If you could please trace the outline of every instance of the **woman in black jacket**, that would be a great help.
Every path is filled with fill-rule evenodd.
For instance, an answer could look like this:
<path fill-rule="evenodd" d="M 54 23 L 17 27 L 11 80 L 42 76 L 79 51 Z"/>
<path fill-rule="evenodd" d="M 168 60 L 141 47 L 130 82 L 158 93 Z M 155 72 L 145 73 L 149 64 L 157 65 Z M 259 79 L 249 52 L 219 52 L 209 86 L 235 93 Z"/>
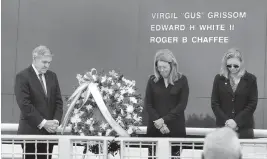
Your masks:
<path fill-rule="evenodd" d="M 255 76 L 245 70 L 243 57 L 241 53 L 238 49 L 232 48 L 225 54 L 223 58 L 222 63 L 220 74 L 216 75 L 214 80 L 212 93 L 211 102 L 212 109 L 216 117 L 216 126 L 221 127 L 226 126 L 231 128 L 239 133 L 239 138 L 253 138 L 254 136 L 253 130 L 254 126 L 254 121 L 253 114 L 256 108 L 258 99 L 257 81 Z"/>
<path fill-rule="evenodd" d="M 189 91 L 187 77 L 178 72 L 178 64 L 174 56 L 171 51 L 167 49 L 163 49 L 158 51 L 155 56 L 154 61 L 154 74 L 149 78 L 146 89 L 145 102 L 145 106 L 148 113 L 149 121 L 147 129 L 147 137 L 186 137 L 185 124 L 185 119 L 184 112 L 186 108 L 188 99 Z M 171 151 L 174 152 L 175 150 Z"/>

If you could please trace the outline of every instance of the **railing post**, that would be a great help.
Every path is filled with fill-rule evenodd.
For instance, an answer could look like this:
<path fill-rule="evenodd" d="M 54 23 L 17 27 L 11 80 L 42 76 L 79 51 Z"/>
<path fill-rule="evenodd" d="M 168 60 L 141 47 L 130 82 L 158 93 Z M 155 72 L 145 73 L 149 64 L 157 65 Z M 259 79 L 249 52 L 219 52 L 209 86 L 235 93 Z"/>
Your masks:
<path fill-rule="evenodd" d="M 123 140 L 120 140 L 120 152 L 119 150 L 120 154 L 120 158 L 123 159 L 125 155 L 124 153 L 125 149 L 124 142 Z"/>
<path fill-rule="evenodd" d="M 107 142 L 109 141 L 105 140 L 103 142 L 103 155 L 104 153 L 103 159 L 108 159 L 108 143 Z"/>
<path fill-rule="evenodd" d="M 73 154 L 72 146 L 73 148 L 70 138 L 67 137 L 69 136 L 59 136 L 58 149 L 59 159 L 72 159 L 72 152 Z"/>
<path fill-rule="evenodd" d="M 159 138 L 158 141 L 157 146 L 157 150 L 156 154 L 158 158 L 159 159 L 169 159 L 171 153 L 169 152 L 171 152 L 170 149 L 170 143 L 168 139 L 166 138 Z"/>

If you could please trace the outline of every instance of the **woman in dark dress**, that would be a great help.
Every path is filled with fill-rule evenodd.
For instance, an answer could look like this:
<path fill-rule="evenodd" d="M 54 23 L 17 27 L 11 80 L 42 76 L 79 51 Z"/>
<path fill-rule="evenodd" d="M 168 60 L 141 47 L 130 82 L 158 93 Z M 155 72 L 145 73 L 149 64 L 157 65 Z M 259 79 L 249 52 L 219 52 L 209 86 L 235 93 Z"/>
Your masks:
<path fill-rule="evenodd" d="M 178 72 L 178 64 L 172 52 L 168 49 L 164 49 L 158 51 L 155 56 L 154 61 L 154 74 L 149 78 L 146 89 L 145 104 L 146 109 L 148 113 L 149 121 L 147 129 L 147 137 L 186 137 L 185 124 L 185 117 L 184 112 L 186 108 L 188 99 L 189 91 L 187 77 Z"/>
<path fill-rule="evenodd" d="M 257 81 L 255 76 L 245 70 L 244 65 L 244 61 L 243 57 L 241 53 L 238 49 L 232 48 L 224 55 L 222 62 L 221 70 L 220 74 L 216 75 L 214 80 L 212 93 L 211 100 L 211 106 L 216 118 L 216 126 L 221 127 L 226 126 L 231 128 L 239 134 L 239 138 L 253 138 L 254 136 L 253 130 L 254 126 L 254 120 L 253 115 L 257 105 L 258 98 Z"/>

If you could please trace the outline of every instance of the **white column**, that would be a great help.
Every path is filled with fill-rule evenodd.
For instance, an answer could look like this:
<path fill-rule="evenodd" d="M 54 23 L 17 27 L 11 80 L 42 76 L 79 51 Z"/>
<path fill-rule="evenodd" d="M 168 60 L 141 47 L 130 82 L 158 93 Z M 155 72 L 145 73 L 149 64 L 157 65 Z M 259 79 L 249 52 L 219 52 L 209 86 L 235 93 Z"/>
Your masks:
<path fill-rule="evenodd" d="M 58 149 L 59 159 L 72 159 L 72 155 L 71 155 L 73 151 L 72 148 L 73 147 L 70 138 L 67 137 L 69 136 L 60 136 L 59 138 Z"/>
<path fill-rule="evenodd" d="M 171 153 L 170 148 L 170 143 L 168 139 L 166 138 L 159 138 L 158 141 L 157 146 L 157 150 L 156 154 L 158 158 L 159 159 L 169 159 L 170 153 L 171 155 L 170 151 Z"/>
<path fill-rule="evenodd" d="M 103 152 L 104 156 L 100 158 L 107 159 L 108 159 L 108 143 L 107 142 L 109 141 L 105 140 L 102 142 L 104 142 L 103 145 Z"/>

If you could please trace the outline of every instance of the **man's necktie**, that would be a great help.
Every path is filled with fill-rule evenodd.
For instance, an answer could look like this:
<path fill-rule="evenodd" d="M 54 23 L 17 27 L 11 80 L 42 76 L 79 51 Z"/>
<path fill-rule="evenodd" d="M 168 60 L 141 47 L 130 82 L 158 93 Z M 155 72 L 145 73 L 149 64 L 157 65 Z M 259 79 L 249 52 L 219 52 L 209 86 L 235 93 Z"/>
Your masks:
<path fill-rule="evenodd" d="M 42 74 L 39 74 L 39 79 L 40 81 L 45 94 L 46 96 L 46 92 L 44 84 L 42 77 Z"/>

